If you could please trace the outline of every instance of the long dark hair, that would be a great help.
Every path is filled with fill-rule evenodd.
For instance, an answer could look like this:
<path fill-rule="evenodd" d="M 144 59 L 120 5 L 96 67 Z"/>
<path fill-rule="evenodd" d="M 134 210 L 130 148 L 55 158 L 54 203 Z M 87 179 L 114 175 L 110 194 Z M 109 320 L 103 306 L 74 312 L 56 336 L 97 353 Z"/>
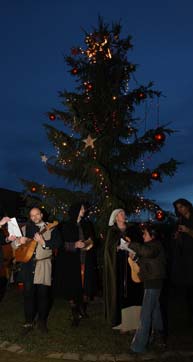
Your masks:
<path fill-rule="evenodd" d="M 187 200 L 183 198 L 180 198 L 176 200 L 176 202 L 175 200 L 173 204 L 175 211 L 175 213 L 177 217 L 180 217 L 181 215 L 177 209 L 177 204 L 180 204 L 188 208 L 190 213 L 193 215 L 193 205 Z"/>

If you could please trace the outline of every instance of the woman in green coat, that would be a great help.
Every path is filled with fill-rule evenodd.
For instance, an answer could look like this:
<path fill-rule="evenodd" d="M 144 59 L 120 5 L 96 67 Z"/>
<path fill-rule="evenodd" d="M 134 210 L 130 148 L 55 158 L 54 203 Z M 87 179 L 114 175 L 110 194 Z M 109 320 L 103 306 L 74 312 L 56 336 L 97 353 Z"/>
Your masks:
<path fill-rule="evenodd" d="M 126 223 L 126 217 L 124 209 L 115 209 L 112 213 L 109 222 L 109 228 L 105 244 L 104 257 L 104 289 L 105 311 L 105 317 L 106 319 L 114 329 L 118 329 L 123 333 L 137 328 L 141 307 L 143 295 L 143 288 L 141 284 L 134 283 L 131 278 L 131 270 L 128 261 L 128 252 L 120 249 L 121 238 L 127 237 L 132 238 L 133 228 Z M 136 239 L 136 230 L 135 232 L 135 241 Z"/>

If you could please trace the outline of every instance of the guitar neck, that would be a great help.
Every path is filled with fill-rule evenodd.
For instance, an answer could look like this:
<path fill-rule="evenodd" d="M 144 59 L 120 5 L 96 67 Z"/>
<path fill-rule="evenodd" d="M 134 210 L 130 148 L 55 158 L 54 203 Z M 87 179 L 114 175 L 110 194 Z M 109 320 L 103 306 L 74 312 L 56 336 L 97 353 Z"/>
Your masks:
<path fill-rule="evenodd" d="M 43 235 L 46 231 L 51 230 L 57 226 L 58 224 L 58 222 L 57 221 L 53 221 L 55 222 L 46 225 L 45 223 L 45 226 L 42 230 L 38 232 L 40 235 Z M 33 238 L 29 238 L 28 241 L 34 240 L 33 239 Z"/>
<path fill-rule="evenodd" d="M 45 231 L 46 233 L 47 229 L 45 226 L 45 228 L 38 232 L 38 234 L 43 235 Z M 27 242 L 30 242 L 35 239 L 31 238 L 28 238 Z"/>
<path fill-rule="evenodd" d="M 39 234 L 41 235 L 45 234 L 43 233 L 46 232 L 48 230 L 46 226 L 45 226 L 43 230 L 39 231 Z"/>

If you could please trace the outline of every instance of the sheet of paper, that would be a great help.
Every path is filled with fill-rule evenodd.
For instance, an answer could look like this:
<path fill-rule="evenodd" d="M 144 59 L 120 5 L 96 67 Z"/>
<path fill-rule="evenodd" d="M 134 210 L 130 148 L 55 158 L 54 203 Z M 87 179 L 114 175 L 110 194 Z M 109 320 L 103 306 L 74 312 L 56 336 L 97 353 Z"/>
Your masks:
<path fill-rule="evenodd" d="M 128 245 L 126 241 L 122 238 L 120 240 L 120 248 L 121 250 L 125 250 L 134 254 L 135 255 L 136 254 L 134 250 L 128 247 Z"/>
<path fill-rule="evenodd" d="M 9 222 L 8 220 L 8 229 L 9 235 L 15 235 L 17 237 L 21 237 L 22 235 L 21 231 L 17 222 L 16 218 L 11 218 Z"/>

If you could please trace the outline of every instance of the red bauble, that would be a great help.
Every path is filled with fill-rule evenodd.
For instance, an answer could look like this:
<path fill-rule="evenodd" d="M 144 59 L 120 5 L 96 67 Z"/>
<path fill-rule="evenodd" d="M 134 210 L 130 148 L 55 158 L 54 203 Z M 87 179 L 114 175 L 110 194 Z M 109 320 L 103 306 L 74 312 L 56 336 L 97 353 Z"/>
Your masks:
<path fill-rule="evenodd" d="M 72 55 L 76 56 L 77 55 L 80 53 L 80 49 L 78 48 L 72 48 L 71 51 Z"/>
<path fill-rule="evenodd" d="M 157 209 L 156 214 L 155 216 L 158 221 L 160 221 L 164 220 L 165 216 L 165 214 L 162 210 L 158 210 Z"/>
<path fill-rule="evenodd" d="M 74 67 L 76 68 L 74 68 L 71 70 L 71 74 L 76 75 L 78 72 L 78 68 Z"/>
<path fill-rule="evenodd" d="M 163 132 L 159 132 L 154 135 L 154 140 L 158 143 L 163 143 L 165 140 L 165 134 Z"/>
<path fill-rule="evenodd" d="M 56 118 L 55 114 L 51 113 L 50 115 L 49 113 L 49 119 L 52 121 L 54 121 Z"/>
<path fill-rule="evenodd" d="M 138 94 L 138 98 L 141 99 L 145 99 L 146 97 L 145 93 L 141 92 Z"/>
<path fill-rule="evenodd" d="M 34 186 L 31 187 L 31 192 L 36 192 L 36 187 Z"/>
<path fill-rule="evenodd" d="M 159 172 L 155 171 L 154 170 L 151 174 L 151 178 L 155 180 L 159 180 L 160 179 L 160 175 Z"/>
<path fill-rule="evenodd" d="M 86 89 L 87 91 L 91 91 L 93 89 L 93 85 L 91 83 L 87 83 L 86 85 Z"/>

